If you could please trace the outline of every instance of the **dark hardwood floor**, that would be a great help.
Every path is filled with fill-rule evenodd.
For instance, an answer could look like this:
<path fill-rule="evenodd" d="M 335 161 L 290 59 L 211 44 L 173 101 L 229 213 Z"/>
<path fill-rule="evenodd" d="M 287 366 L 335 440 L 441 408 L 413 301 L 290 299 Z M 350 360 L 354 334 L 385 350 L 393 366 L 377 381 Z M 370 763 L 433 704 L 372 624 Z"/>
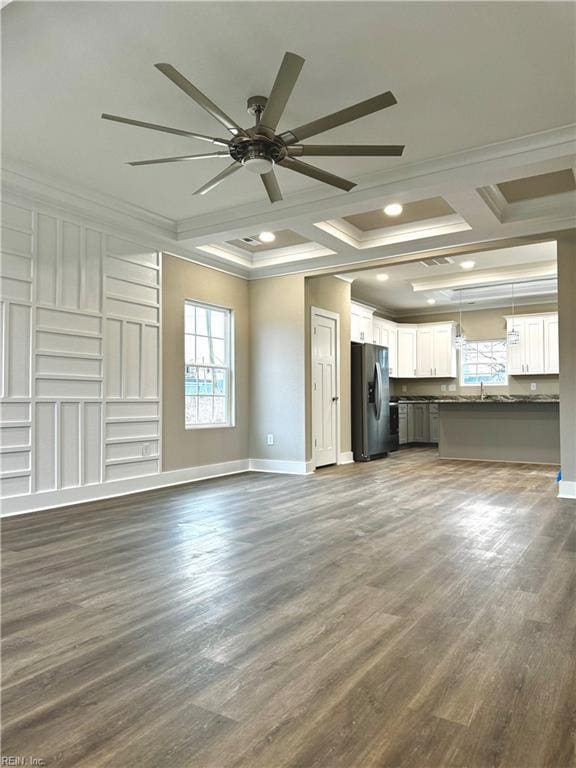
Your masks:
<path fill-rule="evenodd" d="M 371 464 L 324 469 L 309 477 L 249 474 L 3 520 L 3 754 L 43 758 L 47 766 L 227 768 L 564 768 L 575 766 L 576 668 L 576 503 L 557 500 L 554 467 L 439 461 L 431 450 L 418 448 Z"/>

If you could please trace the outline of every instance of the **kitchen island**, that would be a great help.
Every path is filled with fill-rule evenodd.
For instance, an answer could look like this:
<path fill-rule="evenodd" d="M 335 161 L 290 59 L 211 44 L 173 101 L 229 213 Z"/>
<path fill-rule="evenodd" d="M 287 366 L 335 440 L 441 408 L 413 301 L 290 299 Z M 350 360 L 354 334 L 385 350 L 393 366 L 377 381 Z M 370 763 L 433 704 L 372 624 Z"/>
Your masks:
<path fill-rule="evenodd" d="M 495 461 L 560 464 L 559 398 L 555 396 L 505 396 L 471 397 L 457 397 L 435 399 L 439 407 L 439 454 L 440 458 Z"/>

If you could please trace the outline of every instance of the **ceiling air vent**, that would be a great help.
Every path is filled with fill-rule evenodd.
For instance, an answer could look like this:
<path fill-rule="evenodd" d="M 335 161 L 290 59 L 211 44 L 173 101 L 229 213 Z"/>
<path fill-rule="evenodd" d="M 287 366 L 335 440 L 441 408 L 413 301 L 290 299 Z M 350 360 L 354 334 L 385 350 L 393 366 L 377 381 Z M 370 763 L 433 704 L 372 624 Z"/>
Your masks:
<path fill-rule="evenodd" d="M 443 256 L 439 256 L 437 257 L 433 257 L 426 259 L 421 260 L 417 263 L 425 267 L 429 267 L 440 266 L 448 264 L 453 264 L 455 260 L 451 257 Z"/>
<path fill-rule="evenodd" d="M 253 237 L 243 237 L 242 240 L 244 242 L 251 245 L 261 245 L 261 241 Z"/>

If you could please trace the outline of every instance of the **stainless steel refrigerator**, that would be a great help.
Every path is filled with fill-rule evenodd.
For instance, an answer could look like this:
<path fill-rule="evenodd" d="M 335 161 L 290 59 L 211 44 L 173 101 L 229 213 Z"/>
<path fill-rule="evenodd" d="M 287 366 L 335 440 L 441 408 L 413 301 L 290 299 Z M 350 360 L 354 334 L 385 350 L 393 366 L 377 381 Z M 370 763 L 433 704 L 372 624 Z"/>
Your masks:
<path fill-rule="evenodd" d="M 352 342 L 351 359 L 352 446 L 355 461 L 368 461 L 387 455 L 390 437 L 389 377 L 388 349 L 377 345 Z"/>

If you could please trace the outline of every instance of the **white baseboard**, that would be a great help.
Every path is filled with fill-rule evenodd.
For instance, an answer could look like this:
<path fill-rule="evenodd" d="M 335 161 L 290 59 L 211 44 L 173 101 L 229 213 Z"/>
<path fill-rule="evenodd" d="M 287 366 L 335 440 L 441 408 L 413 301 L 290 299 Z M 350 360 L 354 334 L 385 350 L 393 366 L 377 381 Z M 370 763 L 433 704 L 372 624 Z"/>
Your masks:
<path fill-rule="evenodd" d="M 340 452 L 338 458 L 338 464 L 341 465 L 354 463 L 353 451 L 347 452 Z"/>
<path fill-rule="evenodd" d="M 102 500 L 145 491 L 250 471 L 289 474 L 309 474 L 315 471 L 311 462 L 253 459 L 239 460 L 170 471 L 118 481 L 30 494 L 6 498 L 0 501 L 0 518 L 37 511 Z"/>
<path fill-rule="evenodd" d="M 559 483 L 559 487 L 558 498 L 567 499 L 572 499 L 576 500 L 576 481 L 567 481 L 561 480 Z"/>
<path fill-rule="evenodd" d="M 233 461 L 163 472 L 147 476 L 142 476 L 119 481 L 70 488 L 6 498 L 1 501 L 1 517 L 101 500 L 169 486 L 182 484 L 249 471 L 251 462 L 247 459 Z"/>
<path fill-rule="evenodd" d="M 250 459 L 250 471 L 289 474 L 311 474 L 314 470 L 313 462 L 276 460 L 266 459 Z"/>

